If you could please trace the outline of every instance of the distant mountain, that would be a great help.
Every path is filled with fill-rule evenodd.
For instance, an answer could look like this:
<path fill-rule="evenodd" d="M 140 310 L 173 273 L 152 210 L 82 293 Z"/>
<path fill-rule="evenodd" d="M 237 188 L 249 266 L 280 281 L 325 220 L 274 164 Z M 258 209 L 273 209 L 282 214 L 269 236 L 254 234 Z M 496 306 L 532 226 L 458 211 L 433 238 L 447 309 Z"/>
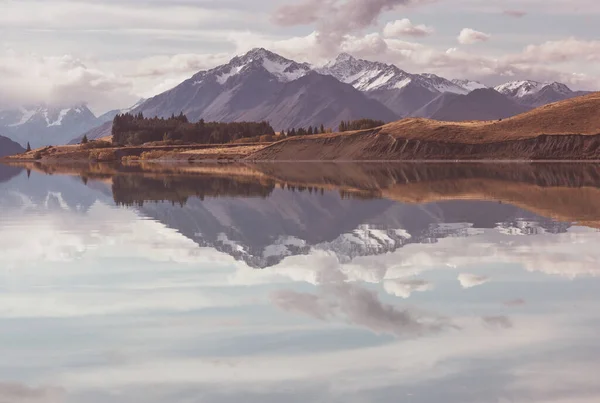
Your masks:
<path fill-rule="evenodd" d="M 115 116 L 129 112 L 133 110 L 143 103 L 146 99 L 140 99 L 137 103 L 130 107 L 125 109 L 117 109 L 109 111 L 98 117 L 98 121 L 99 125 L 83 133 L 82 133 L 67 143 L 71 145 L 80 143 L 84 136 L 87 136 L 88 140 L 94 140 L 112 135 L 112 124 Z"/>
<path fill-rule="evenodd" d="M 132 112 L 141 112 L 147 116 L 165 117 L 182 112 L 192 121 L 203 119 L 207 121 L 255 121 L 268 120 L 276 130 L 323 124 L 328 127 L 336 127 L 340 120 L 345 119 L 371 118 L 387 121 L 396 120 L 398 116 L 378 102 L 368 98 L 365 94 L 351 86 L 331 77 L 314 72 L 310 65 L 295 62 L 263 49 L 255 49 L 244 55 L 234 58 L 228 64 L 206 71 L 200 72 L 171 90 L 149 99 Z"/>
<path fill-rule="evenodd" d="M 25 148 L 10 139 L 6 137 L 0 136 L 0 157 L 17 154 L 20 153 L 25 152 Z"/>
<path fill-rule="evenodd" d="M 434 112 L 427 116 L 432 119 L 444 121 L 492 120 L 505 119 L 526 112 L 532 108 L 521 105 L 501 94 L 493 89 L 478 89 L 466 95 L 459 95 L 447 96 L 447 93 L 440 96 L 439 102 L 436 106 L 438 110 L 426 112 Z"/>
<path fill-rule="evenodd" d="M 0 133 L 24 146 L 29 142 L 33 148 L 49 145 L 65 144 L 77 135 L 90 129 L 98 124 L 96 116 L 84 105 L 69 107 L 59 107 L 39 106 L 0 110 Z"/>
<path fill-rule="evenodd" d="M 479 82 L 466 79 L 453 79 L 452 82 L 457 85 L 470 91 L 473 91 L 477 89 L 481 89 L 490 88 L 485 85 Z"/>
<path fill-rule="evenodd" d="M 92 129 L 77 137 L 71 140 L 68 144 L 71 145 L 80 144 L 84 136 L 86 136 L 88 140 L 95 140 L 112 135 L 112 131 L 113 121 L 111 120 L 105 122 L 101 125 Z"/>
<path fill-rule="evenodd" d="M 442 93 L 435 98 L 431 101 L 416 111 L 411 114 L 412 117 L 418 117 L 429 118 L 434 115 L 440 110 L 444 108 L 455 100 L 461 97 L 463 95 L 452 93 Z"/>
<path fill-rule="evenodd" d="M 364 92 L 370 97 L 379 101 L 397 114 L 402 117 L 410 116 L 416 111 L 443 93 L 467 94 L 471 90 L 434 74 L 410 74 L 393 65 L 357 59 L 348 54 L 343 53 L 334 60 L 316 71 L 322 74 L 327 74 Z"/>
<path fill-rule="evenodd" d="M 558 82 L 548 83 L 544 83 L 531 80 L 517 81 L 511 82 L 495 87 L 497 91 L 509 97 L 523 105 L 531 107 L 537 107 L 587 94 L 587 91 L 573 91 L 566 85 Z"/>

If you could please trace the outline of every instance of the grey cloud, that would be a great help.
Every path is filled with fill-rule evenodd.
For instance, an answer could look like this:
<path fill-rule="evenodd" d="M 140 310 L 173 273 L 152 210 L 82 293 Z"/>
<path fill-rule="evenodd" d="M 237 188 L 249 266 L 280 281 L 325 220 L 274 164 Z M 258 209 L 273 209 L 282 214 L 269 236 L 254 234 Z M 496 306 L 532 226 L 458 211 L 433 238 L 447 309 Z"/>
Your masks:
<path fill-rule="evenodd" d="M 15 403 L 63 403 L 65 394 L 62 388 L 45 387 L 33 388 L 28 386 L 16 383 L 0 383 L 0 402 Z"/>
<path fill-rule="evenodd" d="M 511 307 L 513 307 L 522 306 L 526 304 L 526 302 L 524 299 L 520 299 L 521 298 L 517 299 L 511 300 L 504 302 L 504 305 Z"/>
<path fill-rule="evenodd" d="M 317 40 L 323 52 L 329 54 L 338 50 L 345 36 L 367 28 L 375 24 L 382 13 L 393 10 L 401 6 L 406 6 L 429 1 L 427 0 L 348 0 L 342 3 L 332 0 L 305 0 L 298 4 L 280 7 L 274 14 L 274 21 L 281 25 L 303 25 L 315 23 L 317 27 Z"/>
<path fill-rule="evenodd" d="M 507 10 L 503 11 L 503 13 L 504 15 L 516 18 L 521 18 L 528 14 L 527 13 L 527 12 L 519 10 Z"/>
<path fill-rule="evenodd" d="M 366 289 L 349 283 L 322 286 L 318 294 L 300 293 L 290 290 L 279 291 L 271 295 L 271 300 L 273 304 L 286 311 L 300 313 L 321 320 L 340 318 L 351 324 L 364 327 L 376 333 L 392 334 L 398 337 L 415 337 L 435 333 L 452 328 L 456 328 L 447 318 L 429 313 L 419 312 L 407 309 L 400 309 L 395 306 L 382 303 L 375 292 Z"/>
<path fill-rule="evenodd" d="M 488 317 L 483 317 L 482 319 L 485 325 L 492 328 L 501 329 L 505 329 L 512 328 L 513 324 L 509 317 L 503 316 L 486 316 Z"/>

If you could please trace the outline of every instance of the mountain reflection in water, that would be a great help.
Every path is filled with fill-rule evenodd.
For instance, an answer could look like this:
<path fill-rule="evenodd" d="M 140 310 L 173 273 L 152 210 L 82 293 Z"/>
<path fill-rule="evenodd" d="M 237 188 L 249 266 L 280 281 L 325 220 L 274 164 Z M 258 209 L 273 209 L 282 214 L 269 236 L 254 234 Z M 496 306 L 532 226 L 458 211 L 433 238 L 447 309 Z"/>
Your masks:
<path fill-rule="evenodd" d="M 0 295 L 1 355 L 6 358 L 0 366 L 0 401 L 33 402 L 184 402 L 282 401 L 531 402 L 590 402 L 600 400 L 600 387 L 595 379 L 600 297 L 597 278 L 600 273 L 600 166 L 592 164 L 266 164 L 235 165 L 172 165 L 0 166 L 0 234 L 4 280 Z"/>

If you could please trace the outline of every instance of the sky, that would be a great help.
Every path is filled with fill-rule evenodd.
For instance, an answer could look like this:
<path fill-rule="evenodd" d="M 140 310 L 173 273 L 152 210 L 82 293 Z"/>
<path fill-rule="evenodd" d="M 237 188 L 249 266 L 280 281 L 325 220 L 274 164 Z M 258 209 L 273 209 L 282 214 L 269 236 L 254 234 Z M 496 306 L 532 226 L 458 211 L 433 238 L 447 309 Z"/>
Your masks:
<path fill-rule="evenodd" d="M 595 0 L 506 0 L 498 3 L 485 0 L 36 0 L 0 0 L 0 105 L 47 103 L 62 105 L 84 102 L 96 113 L 130 106 L 140 98 L 150 97 L 171 88 L 200 70 L 215 67 L 255 47 L 264 47 L 294 60 L 322 64 L 344 51 L 365 59 L 392 63 L 411 73 L 435 73 L 448 78 L 470 78 L 491 86 L 514 80 L 562 81 L 575 89 L 600 90 L 600 72 L 597 68 L 600 52 L 597 28 L 600 24 L 600 3 Z"/>

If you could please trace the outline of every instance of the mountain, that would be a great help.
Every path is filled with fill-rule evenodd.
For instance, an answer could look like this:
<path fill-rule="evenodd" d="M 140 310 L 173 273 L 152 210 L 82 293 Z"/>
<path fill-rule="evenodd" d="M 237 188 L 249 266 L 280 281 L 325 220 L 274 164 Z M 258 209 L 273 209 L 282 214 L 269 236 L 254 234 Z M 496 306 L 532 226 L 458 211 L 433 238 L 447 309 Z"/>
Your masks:
<path fill-rule="evenodd" d="M 525 112 L 531 109 L 516 102 L 501 94 L 493 89 L 478 89 L 466 95 L 461 95 L 445 96 L 449 94 L 442 94 L 436 109 L 430 116 L 423 116 L 442 121 L 495 120 L 508 118 Z"/>
<path fill-rule="evenodd" d="M 590 92 L 582 91 L 573 91 L 566 85 L 558 82 L 546 83 L 530 80 L 517 81 L 506 83 L 496 87 L 495 90 L 509 97 L 523 105 L 533 107 L 537 107 L 587 94 Z"/>
<path fill-rule="evenodd" d="M 141 112 L 145 115 L 165 117 L 182 112 L 192 121 L 203 119 L 207 121 L 269 121 L 276 130 L 302 126 L 306 127 L 323 124 L 328 127 L 336 127 L 340 120 L 348 120 L 362 118 L 369 118 L 387 121 L 395 120 L 398 116 L 378 102 L 369 98 L 352 86 L 313 71 L 310 65 L 295 62 L 263 49 L 255 49 L 244 55 L 234 58 L 228 64 L 206 71 L 200 72 L 171 90 L 149 99 L 132 112 Z"/>
<path fill-rule="evenodd" d="M 94 140 L 112 135 L 112 125 L 115 116 L 130 112 L 142 104 L 146 100 L 142 98 L 137 103 L 130 107 L 125 109 L 116 109 L 105 113 L 97 118 L 99 125 L 83 133 L 78 133 L 80 134 L 76 137 L 67 143 L 70 145 L 79 144 L 85 135 L 90 140 Z"/>
<path fill-rule="evenodd" d="M 348 54 L 343 53 L 334 60 L 316 71 L 320 73 L 330 75 L 345 83 L 349 84 L 359 90 L 364 92 L 370 97 L 379 101 L 401 117 L 409 116 L 442 93 L 468 94 L 471 90 L 446 79 L 433 74 L 410 74 L 393 65 L 357 59 Z"/>
<path fill-rule="evenodd" d="M 444 108 L 451 103 L 456 99 L 460 98 L 463 95 L 452 93 L 442 93 L 435 98 L 431 101 L 416 111 L 412 113 L 412 117 L 418 117 L 429 118 L 437 113 L 439 110 Z"/>
<path fill-rule="evenodd" d="M 466 79 L 453 79 L 452 82 L 457 85 L 470 91 L 473 91 L 477 89 L 481 89 L 490 88 L 485 85 L 479 82 Z"/>
<path fill-rule="evenodd" d="M 29 142 L 33 148 L 49 145 L 65 144 L 77 135 L 90 129 L 98 124 L 96 116 L 84 105 L 69 107 L 61 107 L 39 106 L 0 110 L 0 133 L 24 146 Z"/>
<path fill-rule="evenodd" d="M 0 136 L 0 157 L 17 154 L 24 152 L 26 151 L 21 145 L 6 137 Z"/>

